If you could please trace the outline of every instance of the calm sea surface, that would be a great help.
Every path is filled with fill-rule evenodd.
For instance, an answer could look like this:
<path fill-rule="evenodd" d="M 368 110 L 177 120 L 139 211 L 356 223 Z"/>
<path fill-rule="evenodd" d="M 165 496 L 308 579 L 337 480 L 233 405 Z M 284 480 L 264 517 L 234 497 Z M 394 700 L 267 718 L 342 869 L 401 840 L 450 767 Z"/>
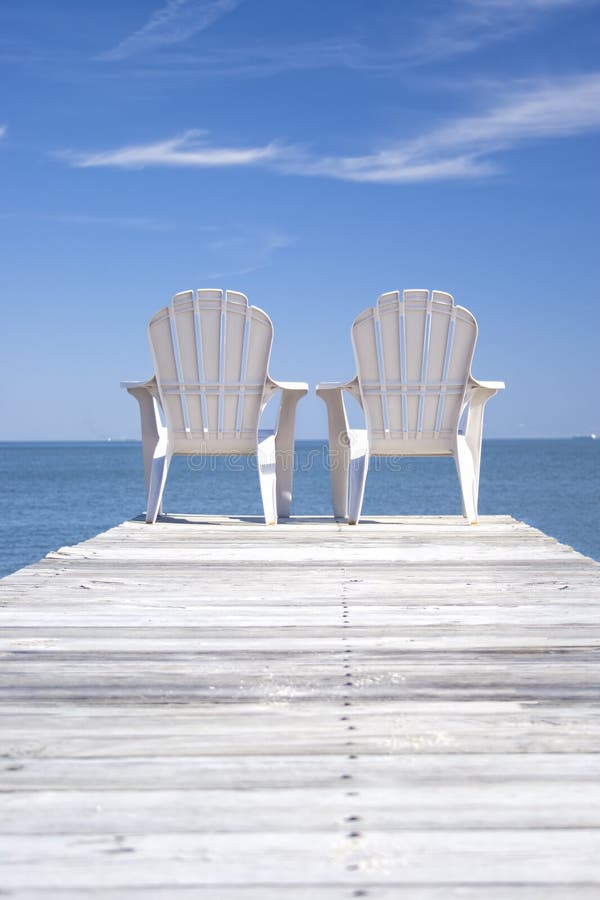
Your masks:
<path fill-rule="evenodd" d="M 140 443 L 0 443 L 0 483 L 2 487 L 2 516 L 0 522 L 0 575 L 5 575 L 44 556 L 48 551 L 84 540 L 128 518 L 138 515 L 145 507 L 144 482 Z M 479 504 L 480 514 L 511 514 L 600 561 L 600 440 L 491 440 L 484 443 Z M 458 483 L 452 459 L 372 460 L 362 514 L 459 514 L 461 510 Z M 165 510 L 172 513 L 261 514 L 258 480 L 252 459 L 215 459 L 200 461 L 178 456 L 172 464 L 165 496 Z M 326 444 L 321 442 L 298 442 L 292 514 L 330 514 L 329 475 L 325 467 Z"/>

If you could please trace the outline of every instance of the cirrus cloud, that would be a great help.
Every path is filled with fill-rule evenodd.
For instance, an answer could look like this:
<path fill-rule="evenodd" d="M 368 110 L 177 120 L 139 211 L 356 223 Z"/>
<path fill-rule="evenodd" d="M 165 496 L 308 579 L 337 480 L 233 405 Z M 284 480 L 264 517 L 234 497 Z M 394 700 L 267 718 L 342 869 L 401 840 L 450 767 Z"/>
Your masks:
<path fill-rule="evenodd" d="M 60 154 L 69 160 L 73 166 L 80 168 L 115 167 L 120 168 L 141 168 L 151 166 L 194 167 L 217 167 L 242 166 L 263 163 L 274 159 L 282 154 L 282 147 L 275 141 L 263 146 L 241 148 L 221 147 L 208 145 L 203 137 L 207 132 L 203 130 L 194 129 L 170 139 L 148 144 L 131 145 L 112 150 L 88 153 L 71 151 L 65 151 Z"/>
<path fill-rule="evenodd" d="M 600 130 L 600 72 L 586 75 L 513 88 L 503 98 L 477 114 L 455 118 L 410 139 L 390 143 L 385 147 L 360 155 L 338 154 L 325 156 L 276 141 L 259 146 L 235 148 L 209 145 L 205 132 L 191 131 L 164 141 L 88 153 L 69 151 L 63 153 L 73 166 L 84 168 L 104 167 L 139 168 L 150 166 L 211 168 L 258 165 L 286 174 L 324 177 L 355 182 L 392 183 L 420 182 L 444 179 L 473 178 L 492 174 L 497 166 L 495 159 L 498 154 L 535 140 L 569 137 Z"/>
<path fill-rule="evenodd" d="M 239 6 L 242 0 L 167 0 L 166 4 L 155 12 L 144 25 L 124 39 L 114 48 L 101 55 L 102 60 L 121 60 L 166 46 L 174 45 L 188 40 L 196 34 L 208 28 L 219 19 Z"/>

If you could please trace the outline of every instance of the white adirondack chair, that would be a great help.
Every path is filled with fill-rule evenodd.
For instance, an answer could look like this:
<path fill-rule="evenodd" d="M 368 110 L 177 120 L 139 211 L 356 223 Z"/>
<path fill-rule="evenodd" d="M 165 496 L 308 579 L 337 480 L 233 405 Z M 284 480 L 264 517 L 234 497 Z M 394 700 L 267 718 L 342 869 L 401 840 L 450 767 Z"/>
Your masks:
<path fill-rule="evenodd" d="M 146 522 L 153 524 L 162 508 L 162 497 L 172 455 L 256 455 L 265 522 L 274 525 L 279 517 L 289 517 L 292 491 L 295 414 L 297 401 L 309 390 L 306 383 L 276 382 L 267 375 L 273 335 L 272 321 L 262 310 L 249 304 L 245 295 L 231 291 L 204 289 L 175 294 L 170 305 L 159 310 L 149 321 L 148 332 L 155 369 L 154 377 L 145 382 L 125 382 L 121 384 L 139 402 L 147 496 Z M 278 389 L 282 392 L 277 428 L 274 434 L 258 431 L 259 421 L 266 404 Z"/>
<path fill-rule="evenodd" d="M 356 524 L 360 517 L 370 456 L 454 456 L 462 494 L 463 514 L 472 525 L 477 522 L 478 493 L 484 408 L 487 401 L 505 386 L 503 382 L 482 382 L 473 378 L 470 369 L 477 336 L 477 321 L 468 310 L 456 305 L 451 294 L 424 290 L 405 290 L 401 299 L 399 291 L 381 294 L 375 306 L 362 312 L 352 324 L 352 338 L 358 375 L 346 384 L 321 383 L 316 392 L 328 406 L 329 452 L 334 514 Z M 357 400 L 365 415 L 366 429 L 349 429 L 343 396 L 345 390 Z M 459 421 L 468 406 L 465 434 L 459 432 Z"/>

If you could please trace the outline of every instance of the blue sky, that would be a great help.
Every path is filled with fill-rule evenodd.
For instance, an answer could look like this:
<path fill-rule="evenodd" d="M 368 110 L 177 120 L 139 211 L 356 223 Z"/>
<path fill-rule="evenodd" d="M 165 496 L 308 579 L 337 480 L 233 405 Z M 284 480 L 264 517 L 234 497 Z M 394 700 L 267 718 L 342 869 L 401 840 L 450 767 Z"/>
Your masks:
<path fill-rule="evenodd" d="M 152 371 L 145 330 L 148 317 L 176 292 L 194 287 L 225 287 L 242 291 L 270 314 L 276 326 L 271 375 L 284 380 L 339 380 L 354 375 L 349 329 L 354 316 L 386 290 L 427 287 L 448 291 L 475 313 L 481 327 L 473 374 L 507 381 L 507 392 L 488 406 L 487 436 L 559 436 L 600 431 L 599 270 L 600 3 L 590 0 L 362 0 L 127 0 L 83 4 L 78 0 L 4 0 L 0 7 L 0 171 L 1 289 L 4 312 L 1 341 L 1 439 L 90 439 L 138 437 L 137 407 L 118 387 L 119 380 L 148 378 Z M 325 436 L 325 412 L 313 394 L 299 408 L 299 437 Z"/>

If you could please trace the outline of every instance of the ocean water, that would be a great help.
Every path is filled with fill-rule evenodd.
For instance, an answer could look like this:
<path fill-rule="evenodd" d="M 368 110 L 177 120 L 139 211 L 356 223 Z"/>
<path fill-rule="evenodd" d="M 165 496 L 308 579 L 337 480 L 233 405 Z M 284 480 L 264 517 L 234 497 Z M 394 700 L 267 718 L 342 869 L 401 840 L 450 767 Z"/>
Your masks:
<path fill-rule="evenodd" d="M 56 548 L 81 541 L 144 511 L 145 499 L 141 445 L 136 442 L 90 443 L 0 443 L 0 483 L 2 487 L 2 515 L 0 519 L 0 576 L 36 561 Z M 600 439 L 556 440 L 489 440 L 484 442 L 480 489 L 480 514 L 511 514 L 600 561 Z M 362 515 L 391 514 L 414 515 L 461 513 L 460 495 L 453 459 L 374 459 L 371 463 Z M 254 459 L 214 458 L 207 460 L 174 458 L 163 502 L 167 513 L 262 514 Z M 292 515 L 330 515 L 329 475 L 326 466 L 326 442 L 298 442 Z"/>

